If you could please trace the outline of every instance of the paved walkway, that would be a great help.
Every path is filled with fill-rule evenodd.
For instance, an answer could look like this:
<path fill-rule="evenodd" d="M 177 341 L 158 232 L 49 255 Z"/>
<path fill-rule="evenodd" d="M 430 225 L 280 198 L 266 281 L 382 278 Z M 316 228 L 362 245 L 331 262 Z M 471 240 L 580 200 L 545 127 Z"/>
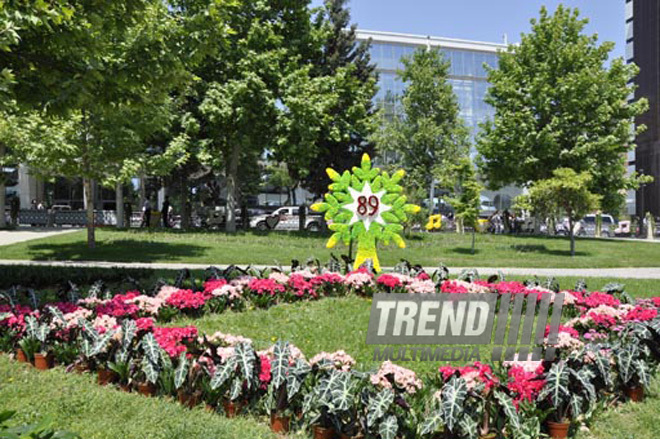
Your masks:
<path fill-rule="evenodd" d="M 8 245 L 57 235 L 75 232 L 82 229 L 77 228 L 69 228 L 65 229 L 55 228 L 57 229 L 50 228 L 46 229 L 36 228 L 29 227 L 31 228 L 20 228 L 16 230 L 0 230 L 0 246 Z"/>
<path fill-rule="evenodd" d="M 481 276 L 496 274 L 500 271 L 505 275 L 551 277 L 595 277 L 618 278 L 660 279 L 660 267 L 634 268 L 518 268 L 475 267 Z M 211 265 L 224 269 L 228 264 L 162 263 L 117 262 L 95 261 L 41 261 L 7 260 L 0 259 L 0 265 L 27 265 L 64 267 L 137 268 L 179 270 L 184 268 L 193 269 L 206 269 Z M 459 274 L 466 267 L 450 267 L 450 273 L 454 275 Z M 425 267 L 426 272 L 433 273 L 438 267 Z M 253 265 L 254 268 L 263 269 L 266 265 Z M 247 264 L 237 264 L 243 268 Z M 392 267 L 384 267 L 385 272 Z M 281 266 L 286 270 L 289 266 Z"/>

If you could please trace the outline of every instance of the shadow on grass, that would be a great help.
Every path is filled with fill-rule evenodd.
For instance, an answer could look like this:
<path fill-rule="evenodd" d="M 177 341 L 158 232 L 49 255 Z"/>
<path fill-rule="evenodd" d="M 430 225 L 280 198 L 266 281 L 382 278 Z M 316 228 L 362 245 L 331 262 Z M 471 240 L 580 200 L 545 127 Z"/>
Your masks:
<path fill-rule="evenodd" d="M 169 259 L 176 260 L 180 258 L 191 258 L 203 256 L 208 249 L 197 245 L 182 243 L 149 242 L 129 239 L 113 241 L 109 243 L 97 242 L 95 249 L 89 249 L 85 242 L 66 243 L 62 244 L 38 243 L 28 245 L 27 251 L 33 260 L 41 261 L 54 260 L 92 261 L 99 260 L 114 262 L 128 261 L 135 262 L 153 262 L 158 260 Z"/>
<path fill-rule="evenodd" d="M 515 251 L 519 253 L 534 253 L 550 255 L 559 256 L 571 256 L 569 248 L 565 250 L 555 249 L 548 249 L 545 245 L 539 244 L 532 244 L 530 245 L 511 245 L 510 248 Z M 590 252 L 576 251 L 574 256 L 589 256 L 592 254 Z"/>
<path fill-rule="evenodd" d="M 470 248 L 458 247 L 451 249 L 451 252 L 459 254 L 468 255 L 477 255 L 482 252 L 479 248 L 475 248 L 474 251 Z"/>

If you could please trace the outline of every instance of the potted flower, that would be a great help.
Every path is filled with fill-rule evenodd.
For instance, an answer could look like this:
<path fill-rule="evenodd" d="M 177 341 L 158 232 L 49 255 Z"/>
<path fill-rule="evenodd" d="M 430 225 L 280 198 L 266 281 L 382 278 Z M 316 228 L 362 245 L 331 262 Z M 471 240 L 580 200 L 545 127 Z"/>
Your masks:
<path fill-rule="evenodd" d="M 220 390 L 222 395 L 222 406 L 227 417 L 235 417 L 242 408 L 248 401 L 250 397 L 255 395 L 259 388 L 259 380 L 258 375 L 259 371 L 257 354 L 249 343 L 242 342 L 236 345 L 232 350 L 233 352 L 220 364 L 216 366 L 216 370 L 210 382 L 210 387 L 212 391 Z"/>
<path fill-rule="evenodd" d="M 562 360 L 552 365 L 545 377 L 545 384 L 538 397 L 541 408 L 548 408 L 551 419 L 547 420 L 548 433 L 552 439 L 567 439 L 571 421 L 582 415 L 589 413 L 596 400 L 596 390 L 593 384 L 594 375 L 590 368 L 582 367 L 577 370 L 569 366 L 567 362 Z"/>
<path fill-rule="evenodd" d="M 644 355 L 644 348 L 634 343 L 627 344 L 619 346 L 614 350 L 618 378 L 625 395 L 632 401 L 639 402 L 643 400 L 644 396 L 644 389 L 650 385 L 650 379 L 652 373 Z"/>
<path fill-rule="evenodd" d="M 184 351 L 178 357 L 178 364 L 174 373 L 174 385 L 180 403 L 188 408 L 192 408 L 199 404 L 203 392 L 199 388 L 198 383 L 202 376 L 202 369 L 196 361 L 189 362 Z"/>
<path fill-rule="evenodd" d="M 23 337 L 19 343 L 21 349 L 29 360 L 34 364 L 37 369 L 42 370 L 46 370 L 52 368 L 52 357 L 47 346 L 47 342 L 50 332 L 50 327 L 47 323 L 40 324 L 34 316 L 30 315 L 25 317 L 26 328 Z"/>
<path fill-rule="evenodd" d="M 171 369 L 171 362 L 168 355 L 160 346 L 152 333 L 148 333 L 141 339 L 140 346 L 143 355 L 140 361 L 140 368 L 136 370 L 135 377 L 139 393 L 145 396 L 155 396 L 157 392 L 157 384 L 162 371 L 168 366 L 168 361 Z"/>
<path fill-rule="evenodd" d="M 131 358 L 135 348 L 135 343 L 137 339 L 138 329 L 136 322 L 131 319 L 127 319 L 122 322 L 121 337 L 120 343 L 112 354 L 112 358 L 108 360 L 107 369 L 103 368 L 113 375 L 101 374 L 99 368 L 99 384 L 106 384 L 109 382 L 117 382 L 123 390 L 129 390 L 130 386 Z"/>
<path fill-rule="evenodd" d="M 265 356 L 260 356 L 262 369 L 259 377 L 263 387 L 268 386 L 267 401 L 269 411 L 271 430 L 277 433 L 285 433 L 289 431 L 290 427 L 292 407 L 300 394 L 302 384 L 311 368 L 307 362 L 300 358 L 294 360 L 291 355 L 290 346 L 285 342 L 278 341 L 273 348 L 273 356 L 272 360 Z"/>

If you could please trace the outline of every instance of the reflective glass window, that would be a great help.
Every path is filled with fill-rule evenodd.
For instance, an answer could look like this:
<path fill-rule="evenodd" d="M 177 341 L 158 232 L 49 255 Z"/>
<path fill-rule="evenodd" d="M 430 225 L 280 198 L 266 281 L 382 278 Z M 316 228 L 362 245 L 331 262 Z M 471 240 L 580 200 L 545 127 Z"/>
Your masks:
<path fill-rule="evenodd" d="M 631 41 L 627 43 L 626 46 L 625 52 L 626 60 L 630 60 L 634 58 L 634 43 L 635 42 Z"/>
<path fill-rule="evenodd" d="M 625 3 L 625 19 L 627 20 L 633 17 L 633 3 L 632 1 Z"/>
<path fill-rule="evenodd" d="M 633 21 L 630 21 L 626 23 L 626 40 L 633 38 Z"/>

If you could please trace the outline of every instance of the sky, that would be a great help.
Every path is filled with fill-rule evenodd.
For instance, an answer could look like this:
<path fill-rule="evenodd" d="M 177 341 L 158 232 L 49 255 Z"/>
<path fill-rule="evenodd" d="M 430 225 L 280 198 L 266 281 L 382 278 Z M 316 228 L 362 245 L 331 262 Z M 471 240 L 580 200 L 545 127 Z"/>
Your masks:
<path fill-rule="evenodd" d="M 590 20 L 586 30 L 589 34 L 598 33 L 600 41 L 611 41 L 616 44 L 611 57 L 623 56 L 625 45 L 624 0 L 424 0 L 350 0 L 349 6 L 351 10 L 352 19 L 361 29 L 426 35 L 492 42 L 503 42 L 503 36 L 507 33 L 509 43 L 520 42 L 520 33 L 530 31 L 529 18 L 537 17 L 542 4 L 552 11 L 561 3 L 566 6 L 579 8 L 581 16 Z M 322 0 L 311 0 L 314 6 L 322 5 Z"/>

